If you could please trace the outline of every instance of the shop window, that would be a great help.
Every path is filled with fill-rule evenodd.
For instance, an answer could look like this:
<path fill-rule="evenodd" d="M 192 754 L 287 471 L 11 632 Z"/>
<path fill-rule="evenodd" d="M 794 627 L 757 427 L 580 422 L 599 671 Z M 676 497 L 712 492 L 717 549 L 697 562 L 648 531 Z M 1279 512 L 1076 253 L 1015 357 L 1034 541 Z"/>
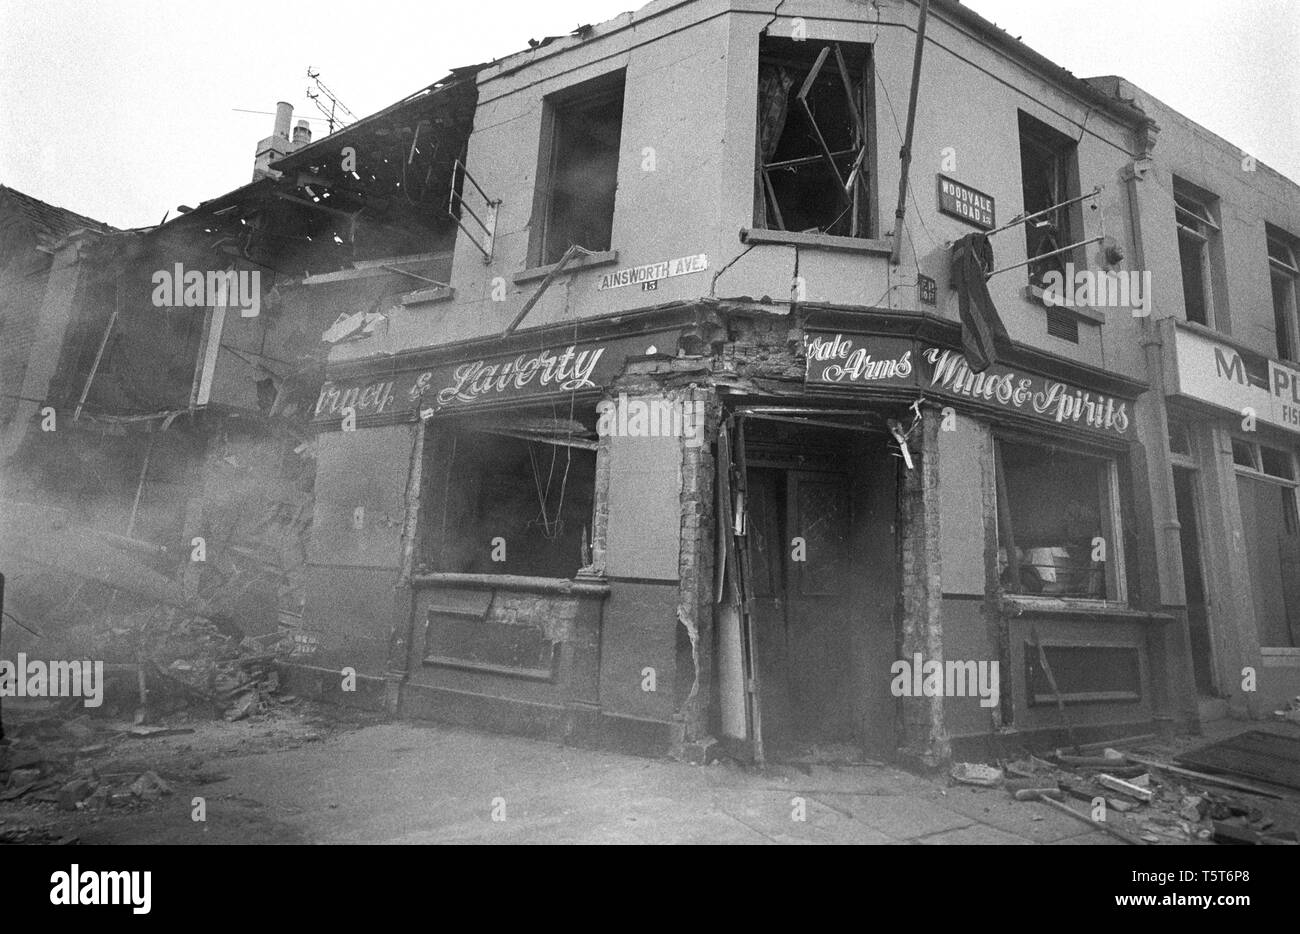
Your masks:
<path fill-rule="evenodd" d="M 544 107 L 543 139 L 539 165 L 533 238 L 530 248 L 531 267 L 558 262 L 571 244 L 596 252 L 610 250 L 623 113 L 624 73 L 620 71 L 611 76 L 603 76 L 547 98 Z"/>
<path fill-rule="evenodd" d="M 1047 210 L 1078 196 L 1077 148 L 1074 140 L 1023 112 L 1019 112 L 1020 151 L 1024 213 L 1028 215 Z M 1074 242 L 1076 230 L 1083 229 L 1077 215 L 1077 205 L 1057 208 L 1025 224 L 1027 258 L 1043 257 L 1028 264 L 1030 284 L 1044 287 L 1044 276 L 1055 270 L 1064 276 L 1067 262 L 1075 259 L 1072 251 L 1056 252 Z"/>
<path fill-rule="evenodd" d="M 1122 600 L 1121 546 L 1116 533 L 1118 527 L 1115 461 L 1053 447 L 1000 440 L 997 455 L 999 570 L 1003 590 L 1010 593 L 1103 600 Z"/>
<path fill-rule="evenodd" d="M 1300 532 L 1298 525 L 1295 460 L 1292 452 L 1255 443 L 1234 440 L 1238 500 L 1260 645 L 1268 647 L 1300 647 Z M 1240 444 L 1250 449 L 1252 466 L 1243 465 L 1235 454 Z"/>
<path fill-rule="evenodd" d="M 868 103 L 871 86 L 870 46 L 837 43 L 823 44 L 765 37 L 761 40 L 758 77 L 757 148 L 754 201 L 755 228 L 859 237 L 873 237 L 870 203 L 874 159 Z"/>
<path fill-rule="evenodd" d="M 569 578 L 589 563 L 595 483 L 596 444 L 593 412 L 587 423 L 557 419 L 518 420 L 461 426 L 435 434 L 429 474 L 431 488 L 426 499 L 424 565 L 434 571 Z"/>
<path fill-rule="evenodd" d="M 1232 452 L 1234 465 L 1241 467 L 1258 470 L 1257 450 L 1255 446 L 1247 442 L 1236 439 L 1232 440 Z"/>
<path fill-rule="evenodd" d="M 1297 259 L 1294 239 L 1279 233 L 1270 232 L 1267 239 L 1267 248 L 1270 272 L 1276 340 L 1277 355 L 1280 360 L 1295 361 L 1300 360 L 1300 325 L 1297 321 L 1297 282 L 1300 278 L 1300 264 Z"/>
<path fill-rule="evenodd" d="M 1176 178 L 1174 183 L 1175 209 L 1184 300 L 1187 321 L 1214 327 L 1214 293 L 1212 281 L 1212 251 L 1219 247 L 1219 227 L 1214 218 L 1211 205 L 1212 199 Z"/>

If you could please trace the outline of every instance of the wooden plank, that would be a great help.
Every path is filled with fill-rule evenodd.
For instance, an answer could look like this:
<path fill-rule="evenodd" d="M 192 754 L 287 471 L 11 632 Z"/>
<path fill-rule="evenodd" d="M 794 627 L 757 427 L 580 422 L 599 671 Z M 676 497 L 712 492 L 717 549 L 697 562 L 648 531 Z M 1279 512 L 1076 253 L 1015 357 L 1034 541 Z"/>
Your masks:
<path fill-rule="evenodd" d="M 1220 742 L 1209 745 L 1174 757 L 1177 762 L 1199 769 L 1232 774 L 1300 790 L 1300 739 L 1259 731 L 1250 731 Z"/>
<path fill-rule="evenodd" d="M 1105 821 L 1098 822 L 1068 806 L 1068 805 L 1040 795 L 1038 800 L 1054 808 L 1067 814 L 1097 830 L 1107 833 L 1131 845 L 1144 846 L 1148 843 L 1124 831 L 1114 827 Z"/>
<path fill-rule="evenodd" d="M 1267 797 L 1279 799 L 1283 796 L 1265 789 L 1217 776 L 1182 768 L 1144 757 L 1131 754 L 1125 754 L 1128 760 L 1148 767 L 1162 770 L 1170 773 L 1200 780 L 1205 783 L 1212 784 L 1252 793 Z"/>

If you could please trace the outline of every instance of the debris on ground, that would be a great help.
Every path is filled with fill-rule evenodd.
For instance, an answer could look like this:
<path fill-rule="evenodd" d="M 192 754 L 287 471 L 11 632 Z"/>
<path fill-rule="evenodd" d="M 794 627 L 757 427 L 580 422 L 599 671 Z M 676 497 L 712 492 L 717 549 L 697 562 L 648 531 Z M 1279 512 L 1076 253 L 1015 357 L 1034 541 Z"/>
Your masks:
<path fill-rule="evenodd" d="M 1273 715 L 1274 719 L 1300 723 L 1300 696 L 1296 696 L 1290 700 L 1285 708 L 1273 711 Z"/>
<path fill-rule="evenodd" d="M 1174 758 L 1180 766 L 1212 773 L 1223 773 L 1253 781 L 1261 781 L 1294 789 L 1300 792 L 1300 736 L 1256 729 L 1238 733 L 1225 739 L 1184 752 Z"/>
<path fill-rule="evenodd" d="M 954 783 L 1002 786 L 1015 801 L 1047 805 L 1133 845 L 1172 844 L 1295 845 L 1300 837 L 1300 799 L 1230 777 L 1199 772 L 1168 761 L 1186 762 L 1186 756 L 1103 748 L 1099 753 L 1059 750 L 1042 757 L 1026 753 L 1017 758 L 1000 760 L 994 765 L 964 762 L 953 765 L 950 775 Z M 1233 748 L 1247 742 L 1264 749 L 1264 742 L 1255 737 L 1239 739 L 1224 742 Z M 1268 749 L 1296 742 L 1288 737 L 1281 736 Z"/>
<path fill-rule="evenodd" d="M 1003 780 L 1003 774 L 1002 770 L 983 764 L 963 762 L 953 764 L 950 774 L 954 781 L 965 784 L 987 787 L 995 787 L 1001 784 Z"/>

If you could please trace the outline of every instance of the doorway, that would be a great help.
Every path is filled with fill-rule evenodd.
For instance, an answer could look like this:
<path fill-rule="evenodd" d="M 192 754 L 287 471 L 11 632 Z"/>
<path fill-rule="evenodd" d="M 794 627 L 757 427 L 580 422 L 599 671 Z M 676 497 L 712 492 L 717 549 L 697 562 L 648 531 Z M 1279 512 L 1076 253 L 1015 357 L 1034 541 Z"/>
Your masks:
<path fill-rule="evenodd" d="M 1195 486 L 1196 471 L 1176 466 L 1172 468 L 1174 484 L 1176 514 L 1180 527 L 1180 542 L 1189 630 L 1189 637 L 1196 688 L 1199 696 L 1209 698 L 1218 696 L 1214 682 L 1213 653 L 1208 620 L 1208 610 L 1200 544 L 1200 535 Z"/>
<path fill-rule="evenodd" d="M 872 755 L 893 750 L 895 701 L 889 691 L 891 661 L 895 658 L 896 551 L 894 545 L 897 503 L 894 458 L 889 457 L 884 435 L 756 421 L 746 427 L 748 542 L 751 572 L 752 615 L 764 744 L 774 758 L 797 758 L 815 747 L 849 743 Z"/>

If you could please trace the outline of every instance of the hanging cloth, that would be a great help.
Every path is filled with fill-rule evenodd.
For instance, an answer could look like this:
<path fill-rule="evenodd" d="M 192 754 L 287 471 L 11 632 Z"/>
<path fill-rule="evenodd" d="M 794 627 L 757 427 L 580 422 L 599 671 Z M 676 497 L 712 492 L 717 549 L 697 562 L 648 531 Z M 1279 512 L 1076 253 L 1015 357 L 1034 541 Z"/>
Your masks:
<path fill-rule="evenodd" d="M 995 362 L 999 352 L 1005 353 L 1010 346 L 1010 339 L 987 290 L 987 276 L 993 268 L 993 252 L 988 238 L 984 233 L 973 232 L 957 240 L 952 246 L 950 280 L 958 295 L 963 353 L 971 372 L 981 373 Z"/>

